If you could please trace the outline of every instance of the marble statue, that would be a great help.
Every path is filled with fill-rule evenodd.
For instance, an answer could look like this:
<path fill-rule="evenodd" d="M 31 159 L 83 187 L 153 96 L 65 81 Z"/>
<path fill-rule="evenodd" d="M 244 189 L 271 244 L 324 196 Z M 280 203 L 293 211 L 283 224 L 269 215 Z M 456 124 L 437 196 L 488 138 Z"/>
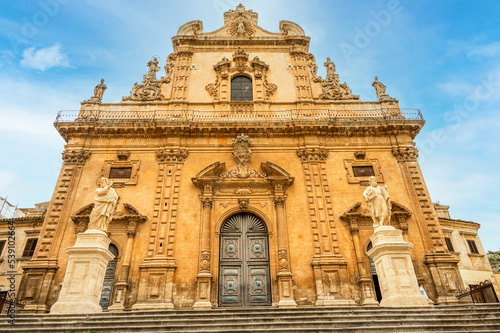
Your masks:
<path fill-rule="evenodd" d="M 97 85 L 96 86 L 94 89 L 94 97 L 95 97 L 100 101 L 101 101 L 105 90 L 107 89 L 107 87 L 104 83 L 104 79 L 101 79 L 101 83 Z"/>
<path fill-rule="evenodd" d="M 384 187 L 378 186 L 375 176 L 371 176 L 369 179 L 370 186 L 365 189 L 363 195 L 368 205 L 373 221 L 373 225 L 375 229 L 380 226 L 389 225 L 390 221 L 391 211 L 391 207 L 390 198 L 386 184 Z"/>
<path fill-rule="evenodd" d="M 88 230 L 92 229 L 101 231 L 106 232 L 116 206 L 118 200 L 118 196 L 115 191 L 112 187 L 113 182 L 104 177 L 100 181 L 100 188 L 96 189 L 95 201 L 95 205 L 90 215 L 90 221 L 88 226 Z"/>

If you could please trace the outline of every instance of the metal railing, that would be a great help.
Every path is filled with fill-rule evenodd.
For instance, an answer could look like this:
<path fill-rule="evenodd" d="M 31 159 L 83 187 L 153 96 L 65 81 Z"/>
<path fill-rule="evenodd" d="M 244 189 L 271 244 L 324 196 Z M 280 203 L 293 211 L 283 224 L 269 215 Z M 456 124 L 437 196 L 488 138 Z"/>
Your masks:
<path fill-rule="evenodd" d="M 182 110 L 120 111 L 85 110 L 77 111 L 63 110 L 59 111 L 54 123 L 75 122 L 79 123 L 92 122 L 136 122 L 159 123 L 197 123 L 201 124 L 214 123 L 230 124 L 235 123 L 280 123 L 323 122 L 381 120 L 424 120 L 421 111 L 417 109 L 386 108 L 388 109 L 331 110 L 323 109 L 301 110 L 297 109 L 269 111 L 224 111 Z"/>
<path fill-rule="evenodd" d="M 460 303 L 498 303 L 499 301 L 493 286 L 490 280 L 486 280 L 476 285 L 470 285 L 465 291 L 461 290 L 456 293 L 456 297 L 458 298 Z"/>

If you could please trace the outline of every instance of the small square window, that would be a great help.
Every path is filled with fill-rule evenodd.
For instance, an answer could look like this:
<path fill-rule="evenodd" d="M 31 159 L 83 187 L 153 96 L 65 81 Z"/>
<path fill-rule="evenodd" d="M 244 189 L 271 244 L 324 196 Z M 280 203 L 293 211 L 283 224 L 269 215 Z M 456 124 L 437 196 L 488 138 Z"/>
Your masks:
<path fill-rule="evenodd" d="M 452 238 L 446 237 L 445 236 L 445 240 L 448 250 L 451 252 L 455 252 L 454 249 L 451 239 Z"/>
<path fill-rule="evenodd" d="M 109 177 L 110 179 L 117 178 L 124 179 L 128 179 L 131 177 L 132 171 L 132 167 L 111 167 L 110 170 Z"/>
<path fill-rule="evenodd" d="M 475 254 L 479 254 L 479 253 L 478 249 L 474 240 L 467 240 L 468 245 L 470 250 L 470 253 Z"/>
<path fill-rule="evenodd" d="M 375 176 L 373 166 L 352 166 L 352 169 L 354 177 L 366 177 Z"/>
<path fill-rule="evenodd" d="M 36 238 L 30 238 L 32 239 L 28 239 L 25 246 L 22 257 L 32 257 L 35 251 L 38 239 Z"/>

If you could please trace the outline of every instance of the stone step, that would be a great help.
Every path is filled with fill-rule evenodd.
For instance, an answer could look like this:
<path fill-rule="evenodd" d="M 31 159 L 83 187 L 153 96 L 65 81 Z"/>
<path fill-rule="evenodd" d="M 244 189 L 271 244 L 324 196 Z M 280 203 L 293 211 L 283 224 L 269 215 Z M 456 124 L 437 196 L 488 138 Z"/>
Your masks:
<path fill-rule="evenodd" d="M 342 328 L 346 329 L 363 327 L 369 329 L 380 326 L 396 328 L 405 327 L 409 328 L 420 327 L 428 328 L 430 330 L 437 327 L 442 328 L 473 328 L 477 329 L 486 327 L 500 330 L 500 317 L 494 315 L 492 318 L 460 319 L 405 319 L 395 319 L 391 320 L 378 318 L 366 319 L 356 318 L 341 320 L 311 320 L 303 318 L 296 318 L 296 320 L 287 320 L 278 317 L 273 320 L 259 320 L 255 319 L 243 320 L 219 320 L 215 319 L 204 321 L 183 321 L 157 320 L 153 322 L 145 322 L 140 320 L 124 321 L 116 321 L 84 322 L 76 321 L 50 322 L 42 322 L 16 325 L 2 328 L 2 332 L 45 332 L 62 330 L 85 331 L 96 329 L 100 332 L 141 332 L 153 329 L 160 329 L 166 332 L 204 331 L 209 330 L 215 331 L 220 330 L 227 332 L 235 332 L 242 329 L 255 328 L 271 330 L 277 328 L 293 330 L 299 328 L 310 328 L 323 329 Z"/>
<path fill-rule="evenodd" d="M 52 315 L 48 314 L 40 315 L 25 315 L 27 314 L 16 315 L 16 322 L 39 322 L 41 321 L 50 322 L 62 320 L 80 321 L 131 320 L 147 320 L 147 321 L 159 319 L 177 320 L 186 319 L 206 320 L 215 317 L 218 319 L 232 319 L 237 320 L 251 318 L 274 318 L 279 315 L 282 318 L 292 317 L 311 318 L 344 318 L 356 316 L 358 318 L 369 318 L 374 316 L 382 318 L 394 317 L 415 318 L 419 318 L 423 316 L 426 318 L 436 318 L 442 316 L 446 316 L 450 318 L 460 318 L 466 316 L 470 316 L 474 317 L 495 315 L 500 316 L 500 307 L 489 308 L 450 310 L 419 311 L 404 309 L 393 310 L 365 311 L 358 311 L 354 310 L 341 312 L 335 311 L 310 311 L 306 312 L 300 311 L 272 311 L 266 312 L 262 311 L 256 312 L 216 312 L 208 311 L 197 313 L 191 313 L 182 311 L 165 313 L 161 312 L 132 312 L 110 313 L 99 313 L 84 315 Z M 8 321 L 8 317 L 4 316 L 0 318 L 0 323 L 4 323 Z"/>
<path fill-rule="evenodd" d="M 262 313 L 251 315 L 245 315 L 241 313 L 221 316 L 207 314 L 195 316 L 188 314 L 182 314 L 163 316 L 130 313 L 126 316 L 99 316 L 91 315 L 84 317 L 69 316 L 65 317 L 54 316 L 15 318 L 18 325 L 24 324 L 53 323 L 64 321 L 93 323 L 97 322 L 101 323 L 119 321 L 130 323 L 138 322 L 142 323 L 146 322 L 167 321 L 178 324 L 204 322 L 218 322 L 222 323 L 230 321 L 247 321 L 258 322 L 279 320 L 292 322 L 305 320 L 314 321 L 328 320 L 341 321 L 353 319 L 364 321 L 365 320 L 425 320 L 434 319 L 461 320 L 478 318 L 483 319 L 490 319 L 500 318 L 500 308 L 499 310 L 479 313 L 409 313 L 402 311 L 388 314 L 384 313 L 375 315 L 371 313 L 351 314 L 340 316 L 325 312 L 315 313 L 310 313 L 306 315 L 295 315 L 288 313 L 277 315 Z M 7 322 L 7 318 L 3 318 L 3 322 Z"/>
<path fill-rule="evenodd" d="M 6 316 L 0 317 L 0 332 L 33 332 L 92 333 L 92 331 L 99 333 L 138 332 L 287 332 L 378 332 L 428 332 L 435 331 L 458 332 L 500 332 L 500 304 L 480 305 L 391 308 L 383 307 L 361 307 L 297 308 L 291 309 L 265 308 L 214 309 L 210 310 L 174 310 L 131 312 L 108 312 L 83 315 L 69 314 L 62 315 L 40 314 L 17 314 L 16 325 L 8 325 Z"/>

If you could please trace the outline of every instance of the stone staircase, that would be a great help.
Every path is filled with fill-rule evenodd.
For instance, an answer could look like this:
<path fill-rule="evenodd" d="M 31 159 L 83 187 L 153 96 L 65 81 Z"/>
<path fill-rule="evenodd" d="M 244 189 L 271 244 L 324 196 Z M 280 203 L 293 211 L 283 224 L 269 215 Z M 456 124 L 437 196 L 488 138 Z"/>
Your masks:
<path fill-rule="evenodd" d="M 0 316 L 0 332 L 100 333 L 145 332 L 229 332 L 280 332 L 284 333 L 305 332 L 428 332 L 436 331 L 445 332 L 500 332 L 500 304 L 484 304 L 480 305 L 467 305 L 395 308 L 383 307 L 330 307 L 320 308 L 314 307 L 287 309 L 280 309 L 271 307 L 218 309 L 208 310 L 180 310 L 133 312 L 108 312 L 83 315 L 16 314 L 15 325 L 8 324 L 9 318 L 4 315 Z"/>

